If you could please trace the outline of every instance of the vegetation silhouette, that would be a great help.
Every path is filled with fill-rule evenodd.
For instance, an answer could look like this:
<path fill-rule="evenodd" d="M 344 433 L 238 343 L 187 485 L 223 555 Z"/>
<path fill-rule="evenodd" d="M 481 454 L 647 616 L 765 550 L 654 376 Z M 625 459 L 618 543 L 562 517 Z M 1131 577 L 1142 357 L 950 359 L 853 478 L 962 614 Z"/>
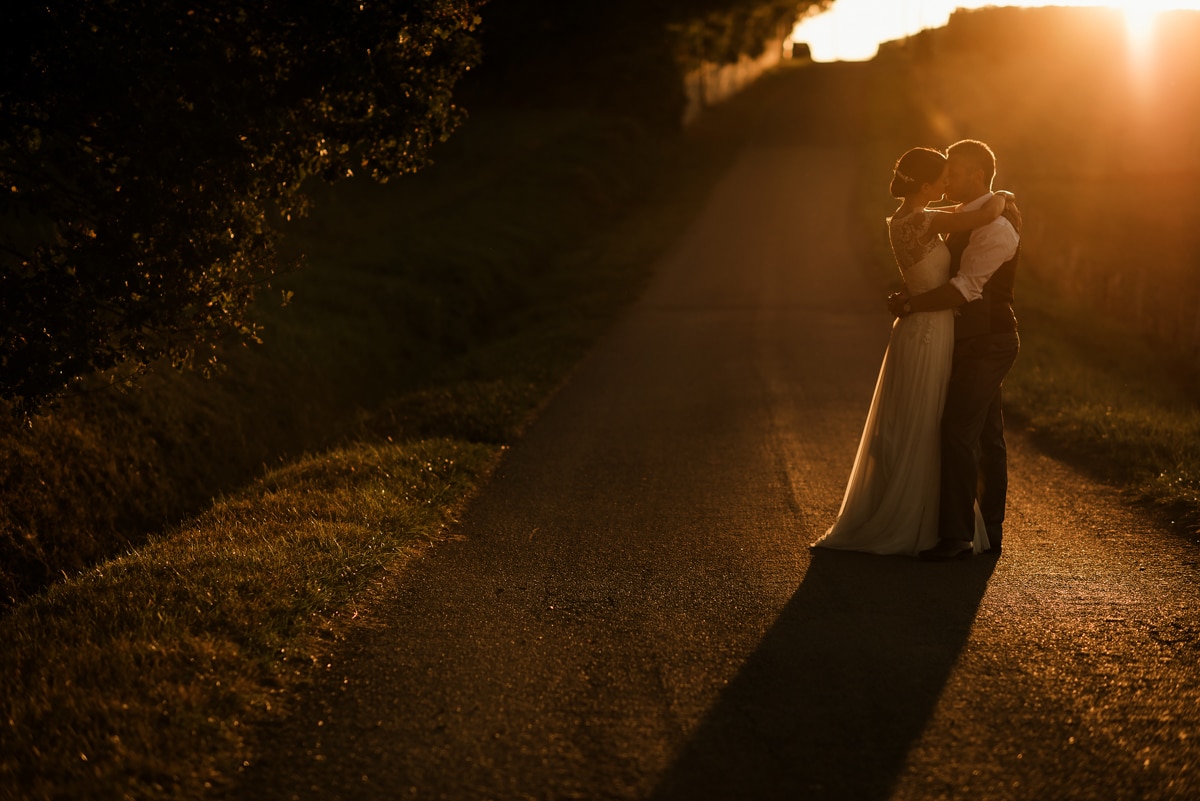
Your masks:
<path fill-rule="evenodd" d="M 451 98 L 456 79 L 478 61 L 476 1 L 425 0 L 415 4 L 340 2 L 300 7 L 221 0 L 190 11 L 174 4 L 126 3 L 117 11 L 104 2 L 84 2 L 65 7 L 8 4 L 0 16 L 7 43 L 0 61 L 0 282 L 0 396 L 25 413 L 87 378 L 103 381 L 125 380 L 161 360 L 215 367 L 222 338 L 256 341 L 259 328 L 248 312 L 257 290 L 298 262 L 280 253 L 278 221 L 303 215 L 308 207 L 305 179 L 336 180 L 359 172 L 381 181 L 424 167 L 434 144 L 445 140 L 464 117 Z"/>

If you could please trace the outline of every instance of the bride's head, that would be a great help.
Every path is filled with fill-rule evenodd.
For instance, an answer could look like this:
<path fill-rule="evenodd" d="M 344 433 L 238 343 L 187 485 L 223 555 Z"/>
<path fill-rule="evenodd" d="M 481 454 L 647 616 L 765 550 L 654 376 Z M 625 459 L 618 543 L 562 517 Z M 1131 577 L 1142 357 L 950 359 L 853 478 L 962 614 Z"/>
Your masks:
<path fill-rule="evenodd" d="M 898 198 L 906 198 L 919 193 L 929 185 L 936 185 L 943 180 L 947 162 L 946 156 L 940 152 L 931 148 L 917 147 L 909 150 L 897 161 L 890 187 L 891 196 Z"/>

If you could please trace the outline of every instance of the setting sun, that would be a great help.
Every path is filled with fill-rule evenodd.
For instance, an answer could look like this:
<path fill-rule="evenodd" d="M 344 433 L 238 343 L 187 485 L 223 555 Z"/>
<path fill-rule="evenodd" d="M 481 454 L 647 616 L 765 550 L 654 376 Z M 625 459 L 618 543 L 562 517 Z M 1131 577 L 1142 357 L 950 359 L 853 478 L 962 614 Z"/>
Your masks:
<path fill-rule="evenodd" d="M 1135 52 L 1143 53 L 1148 49 L 1152 42 L 1155 27 L 1159 14 L 1168 8 L 1170 4 L 1154 2 L 1148 0 L 1132 0 L 1118 5 L 1124 16 L 1128 36 Z"/>
<path fill-rule="evenodd" d="M 1132 39 L 1139 40 L 1148 38 L 1152 31 L 1159 11 L 1152 7 L 1137 5 L 1128 5 L 1122 10 Z"/>
<path fill-rule="evenodd" d="M 885 3 L 874 0 L 836 0 L 827 11 L 801 20 L 793 34 L 794 41 L 806 43 L 815 61 L 856 61 L 872 59 L 881 43 L 903 38 L 924 29 L 944 26 L 954 10 L 999 5 L 1022 7 L 1061 6 L 1110 8 L 1123 12 L 1133 52 L 1143 54 L 1151 47 L 1158 16 L 1166 10 L 1200 10 L 1200 1 L 1142 0 L 1032 0 L 1025 2 L 996 2 L 992 0 L 901 0 Z"/>

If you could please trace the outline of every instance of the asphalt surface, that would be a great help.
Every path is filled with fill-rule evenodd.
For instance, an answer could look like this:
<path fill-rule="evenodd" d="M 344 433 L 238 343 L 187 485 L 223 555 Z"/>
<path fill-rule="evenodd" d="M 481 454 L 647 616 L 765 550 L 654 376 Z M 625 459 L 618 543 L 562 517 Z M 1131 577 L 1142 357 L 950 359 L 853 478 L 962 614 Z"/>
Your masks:
<path fill-rule="evenodd" d="M 778 102 L 641 299 L 585 360 L 471 506 L 455 539 L 436 547 L 393 581 L 338 645 L 324 680 L 305 692 L 289 722 L 262 735 L 263 754 L 246 772 L 238 793 L 245 799 L 1131 799 L 1200 799 L 1200 555 L 1195 547 L 1079 473 L 1041 454 L 1017 431 L 1010 436 L 1012 483 L 1004 553 L 946 565 L 807 548 L 836 515 L 891 324 L 879 292 L 856 257 L 848 217 L 855 163 L 840 137 L 858 123 L 844 115 L 813 134 L 804 117 L 814 107 L 837 108 L 855 92 L 855 68 L 818 67 L 777 84 Z"/>

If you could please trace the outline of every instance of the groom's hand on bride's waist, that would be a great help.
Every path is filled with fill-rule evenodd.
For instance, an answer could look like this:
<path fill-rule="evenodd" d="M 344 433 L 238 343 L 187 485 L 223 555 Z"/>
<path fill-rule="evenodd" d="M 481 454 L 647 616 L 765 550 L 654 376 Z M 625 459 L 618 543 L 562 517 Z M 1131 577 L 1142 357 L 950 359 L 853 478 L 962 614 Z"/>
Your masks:
<path fill-rule="evenodd" d="M 903 317 L 908 311 L 905 307 L 909 300 L 909 296 L 907 291 L 899 291 L 889 295 L 887 301 L 889 311 L 896 317 Z"/>

